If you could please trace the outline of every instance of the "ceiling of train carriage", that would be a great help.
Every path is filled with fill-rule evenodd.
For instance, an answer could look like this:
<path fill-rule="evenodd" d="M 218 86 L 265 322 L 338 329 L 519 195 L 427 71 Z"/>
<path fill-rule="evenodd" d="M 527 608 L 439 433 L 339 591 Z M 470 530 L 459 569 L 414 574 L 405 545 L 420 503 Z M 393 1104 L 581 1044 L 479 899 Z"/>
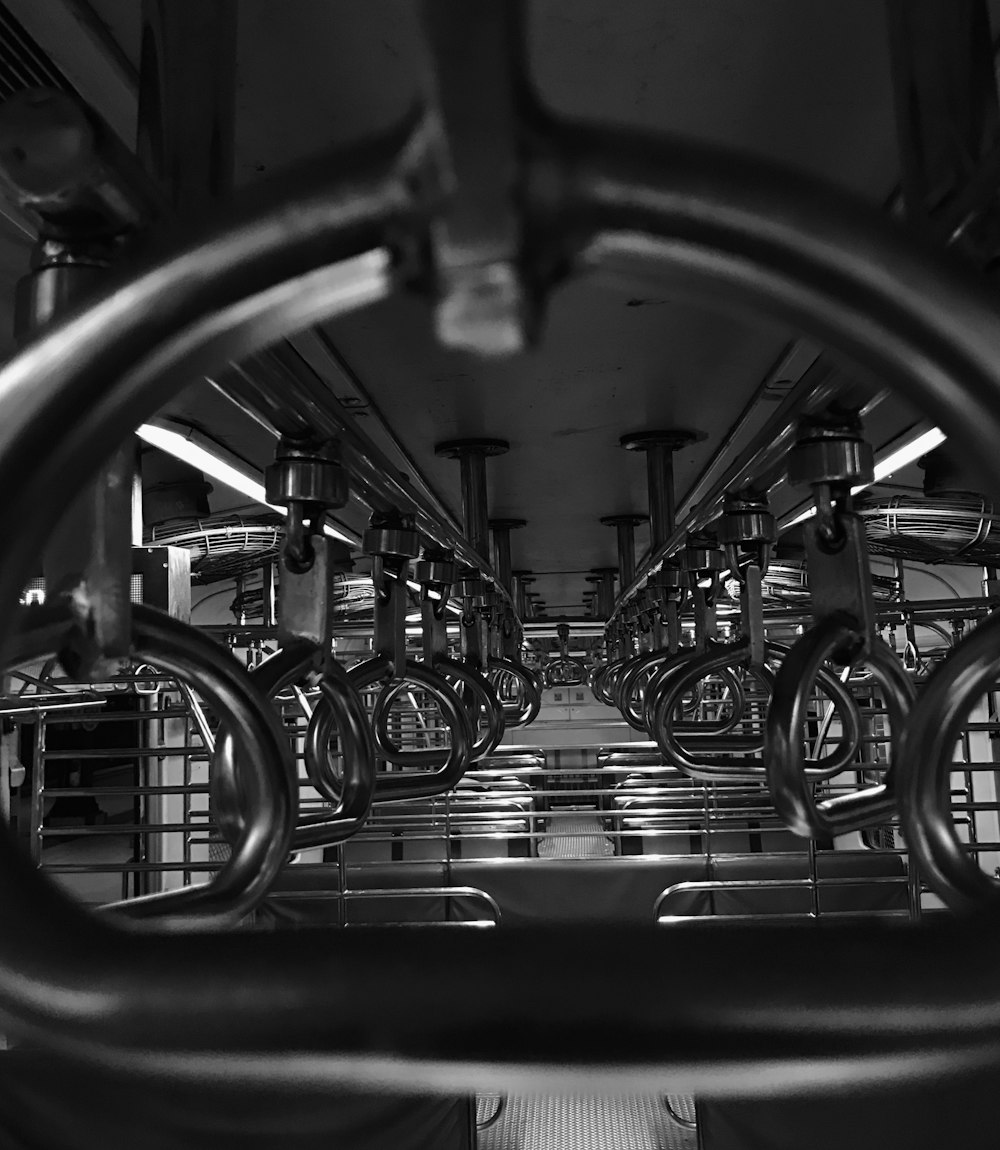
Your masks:
<path fill-rule="evenodd" d="M 550 613 L 579 613 L 590 568 L 616 564 L 614 531 L 599 524 L 601 515 L 646 509 L 644 459 L 617 447 L 620 435 L 649 428 L 681 427 L 703 432 L 706 438 L 676 456 L 677 490 L 682 494 L 725 440 L 739 413 L 765 384 L 780 385 L 789 345 L 798 335 L 752 315 L 730 315 L 684 298 L 601 281 L 576 281 L 551 299 L 541 344 L 523 355 L 491 361 L 443 348 L 433 340 L 428 303 L 400 296 L 325 326 L 342 374 L 328 382 L 336 394 L 345 373 L 356 382 L 352 405 L 371 424 L 381 415 L 408 456 L 449 506 L 459 507 L 458 466 L 432 452 L 438 441 L 475 435 L 507 439 L 512 450 L 489 464 L 492 514 L 528 520 L 514 538 L 514 566 L 533 570 Z M 819 176 L 879 206 L 887 202 L 898 176 L 884 5 L 865 0 L 681 0 L 532 0 L 527 25 L 531 76 L 542 103 L 560 116 L 703 140 L 759 155 Z M 239 0 L 236 180 L 239 186 L 392 125 L 418 98 L 423 68 L 416 7 L 411 1 Z M 97 106 L 125 136 L 134 131 L 135 103 L 126 94 L 139 62 L 141 5 L 134 0 L 89 0 L 89 4 L 7 0 L 70 78 L 84 92 L 104 92 Z M 174 408 L 252 456 L 263 444 L 224 404 L 196 387 Z M 116 83 L 96 83 L 102 53 L 85 53 L 56 19 L 39 32 L 38 8 L 86 10 L 101 23 L 105 66 L 117 68 Z M 26 239 L 8 226 L 0 234 L 0 290 L 6 300 L 28 253 Z M 901 406 L 881 408 L 876 439 L 889 437 L 913 418 Z"/>

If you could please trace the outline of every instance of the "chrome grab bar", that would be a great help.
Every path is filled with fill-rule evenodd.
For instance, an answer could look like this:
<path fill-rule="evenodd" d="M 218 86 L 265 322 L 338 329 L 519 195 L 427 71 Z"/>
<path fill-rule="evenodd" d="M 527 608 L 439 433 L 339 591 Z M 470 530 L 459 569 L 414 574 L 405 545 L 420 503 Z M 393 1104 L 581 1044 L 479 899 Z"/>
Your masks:
<path fill-rule="evenodd" d="M 774 675 L 768 666 L 755 667 L 749 644 L 743 642 L 689 658 L 686 664 L 671 676 L 658 696 L 652 731 L 659 748 L 667 760 L 690 777 L 709 782 L 733 781 L 744 778 L 769 777 L 770 752 L 762 758 L 748 757 L 764 748 L 765 736 L 763 729 L 759 736 L 737 736 L 729 740 L 715 735 L 685 735 L 683 741 L 676 730 L 673 717 L 683 696 L 701 679 L 724 670 L 742 670 L 754 677 L 771 697 L 770 713 L 773 707 Z M 815 676 L 804 683 L 801 719 L 814 682 L 818 681 L 841 715 L 842 731 L 833 749 L 821 757 L 802 761 L 804 776 L 813 780 L 830 778 L 839 773 L 854 760 L 860 744 L 861 732 L 860 718 L 853 698 L 841 682 L 822 667 L 817 667 Z M 769 643 L 768 655 L 787 657 L 785 648 Z M 715 756 L 707 759 L 692 757 L 692 750 Z"/>
<path fill-rule="evenodd" d="M 542 668 L 543 683 L 547 686 L 572 686 L 581 684 L 587 680 L 588 672 L 583 664 L 569 655 L 568 646 L 570 631 L 568 624 L 560 623 L 556 627 L 559 647 L 559 658 L 546 661 Z"/>
<path fill-rule="evenodd" d="M 359 932 L 331 941 L 322 933 L 264 935 L 144 936 L 85 915 L 19 855 L 6 828 L 0 826 L 0 1007 L 8 1030 L 97 1061 L 206 1081 L 216 1075 L 263 1081 L 341 1080 L 450 1090 L 475 1087 L 487 1061 L 498 1086 L 566 1083 L 566 1063 L 603 1077 L 725 1094 L 940 1074 L 997 1061 L 1000 1037 L 993 952 L 1000 943 L 1000 925 L 982 922 L 883 932 L 873 953 L 869 931 L 843 924 L 820 933 L 773 927 L 740 931 L 738 963 L 733 963 L 731 931 L 710 928 L 665 940 L 645 931 L 527 930 L 514 944 L 502 934 L 415 932 L 403 953 Z M 750 302 L 846 353 L 903 393 L 960 443 L 971 472 L 989 492 L 1000 488 L 1000 314 L 981 281 L 810 178 L 709 149 L 586 128 L 539 125 L 517 184 L 524 222 L 564 270 L 629 271 L 663 286 L 663 270 L 716 301 Z M 353 159 L 327 163 L 241 208 L 227 205 L 220 226 L 144 266 L 38 337 L 0 370 L 0 485 L 9 521 L 17 523 L 0 568 L 0 626 L 9 653 L 11 612 L 36 555 L 71 493 L 97 471 L 102 445 L 119 441 L 198 372 L 242 356 L 288 330 L 389 294 L 389 261 L 380 247 L 396 236 L 426 237 L 428 219 L 443 211 L 437 163 L 443 132 L 416 131 L 409 122 Z M 635 1010 L 581 1019 L 581 1005 L 593 999 L 596 970 L 601 985 L 628 984 Z M 249 718 L 283 763 L 289 751 L 258 691 L 245 685 L 232 689 L 263 713 Z M 291 801 L 285 797 L 286 830 L 266 845 L 283 858 L 290 838 Z M 527 1061 L 503 1036 L 514 1032 L 533 1055 Z M 864 979 L 856 977 L 857 954 L 869 955 Z M 539 963 L 560 975 L 539 985 Z"/>
<path fill-rule="evenodd" d="M 398 677 L 391 658 L 382 655 L 351 668 L 348 675 L 352 685 L 358 691 L 379 684 L 383 685 L 371 720 L 377 754 L 392 762 L 430 768 L 426 771 L 382 774 L 377 778 L 374 802 L 408 798 L 429 797 L 449 791 L 462 777 L 469 764 L 473 736 L 466 711 L 454 690 L 439 673 L 413 660 L 406 660 Z M 448 748 L 404 751 L 395 746 L 387 733 L 386 716 L 395 696 L 393 689 L 400 679 L 417 684 L 431 696 L 439 708 L 447 726 L 450 742 Z"/>
<path fill-rule="evenodd" d="M 336 900 L 345 900 L 442 897 L 446 898 L 461 897 L 483 902 L 492 916 L 492 921 L 481 920 L 466 923 L 459 920 L 457 924 L 495 927 L 501 924 L 501 908 L 494 897 L 480 888 L 466 885 L 443 885 L 419 887 L 382 887 L 345 889 L 326 892 L 313 890 L 295 891 L 278 890 L 272 893 L 271 898 L 278 901 L 313 900 L 324 897 Z M 407 925 L 396 923 L 384 925 Z"/>
<path fill-rule="evenodd" d="M 315 815 L 299 815 L 291 840 L 291 850 L 334 845 L 353 835 L 365 824 L 374 794 L 376 765 L 374 745 L 366 711 L 357 692 L 340 666 L 332 658 L 324 662 L 321 649 L 313 642 L 304 639 L 293 641 L 258 665 L 249 676 L 270 699 L 308 675 L 318 673 L 322 707 L 317 705 L 309 719 L 305 744 L 305 760 L 309 781 L 335 808 Z M 248 804 L 239 787 L 233 730 L 227 725 L 221 729 L 211 764 L 211 804 L 219 829 L 231 844 L 239 840 L 248 818 Z M 330 739 L 336 733 L 344 763 L 342 773 L 335 772 L 329 751 Z"/>
<path fill-rule="evenodd" d="M 700 880 L 687 880 L 672 884 L 659 893 L 654 903 L 653 920 L 655 925 L 700 924 L 713 918 L 717 920 L 785 918 L 792 914 L 815 921 L 838 916 L 862 914 L 884 916 L 889 915 L 908 916 L 909 912 L 904 909 L 885 911 L 825 911 L 815 909 L 801 912 L 773 912 L 747 911 L 742 914 L 719 915 L 710 914 L 662 914 L 663 904 L 678 895 L 704 893 L 710 894 L 737 891 L 755 892 L 791 890 L 818 891 L 830 889 L 869 888 L 873 886 L 905 886 L 908 880 L 904 874 L 895 875 L 761 878 L 743 879 L 728 878 Z"/>
<path fill-rule="evenodd" d="M 895 811 L 894 786 L 899 747 L 915 695 L 914 685 L 894 653 L 877 635 L 865 526 L 851 508 L 853 485 L 872 477 L 871 451 L 855 418 L 832 424 L 814 424 L 803 420 L 796 446 L 790 458 L 789 479 L 813 486 L 817 514 L 803 528 L 816 623 L 792 648 L 779 671 L 766 727 L 768 776 L 775 807 L 792 830 L 806 837 L 840 834 L 885 822 Z M 828 659 L 850 668 L 866 664 L 883 690 L 891 725 L 893 757 L 882 783 L 816 803 L 802 767 L 805 762 L 801 735 L 807 699 L 815 679 Z"/>
<path fill-rule="evenodd" d="M 618 677 L 627 663 L 626 658 L 618 658 L 598 668 L 594 674 L 590 685 L 592 692 L 597 700 L 609 706 L 615 705 L 615 689 Z"/>
<path fill-rule="evenodd" d="M 467 711 L 452 686 L 435 669 L 406 657 L 405 617 L 409 560 L 419 552 L 418 536 L 409 517 L 396 513 L 374 516 L 365 537 L 365 550 L 373 555 L 374 611 L 374 657 L 349 669 L 348 678 L 355 691 L 382 685 L 370 719 L 376 753 L 389 762 L 431 770 L 381 774 L 377 779 L 374 802 L 405 798 L 427 797 L 446 792 L 458 782 L 468 765 L 474 736 Z M 404 751 L 394 743 L 387 727 L 394 702 L 407 682 L 417 684 L 433 698 L 444 720 L 449 736 L 449 747 Z M 322 701 L 314 714 L 313 723 L 328 722 Z"/>
<path fill-rule="evenodd" d="M 667 655 L 658 663 L 643 692 L 642 709 L 642 726 L 636 729 L 644 730 L 655 742 L 656 718 L 657 708 L 662 695 L 675 674 L 685 669 L 699 654 L 697 650 L 684 649 L 672 655 Z M 746 695 L 742 681 L 728 666 L 722 666 L 714 676 L 724 685 L 729 697 L 731 713 L 728 719 L 721 719 L 711 722 L 679 724 L 679 728 L 719 736 L 726 735 L 739 726 L 743 719 L 747 703 Z M 694 698 L 692 704 L 686 705 L 682 699 L 679 705 L 685 713 L 696 711 L 702 700 L 702 680 L 697 680 L 694 686 Z"/>
<path fill-rule="evenodd" d="M 470 728 L 474 733 L 474 739 L 470 754 L 470 761 L 474 762 L 493 753 L 502 739 L 505 729 L 505 712 L 493 683 L 480 671 L 472 665 L 452 658 L 446 655 L 436 655 L 430 665 L 446 680 L 454 680 L 464 688 L 460 695 L 470 719 Z M 482 719 L 486 722 L 480 734 L 479 730 Z"/>
<path fill-rule="evenodd" d="M 132 640 L 135 656 L 195 685 L 233 730 L 233 785 L 245 798 L 245 815 L 228 860 L 206 885 L 186 887 L 113 904 L 108 908 L 118 918 L 145 920 L 162 929 L 202 930 L 233 927 L 259 904 L 284 865 L 289 850 L 295 809 L 294 765 L 288 741 L 265 697 L 223 648 L 196 630 L 150 607 L 132 605 Z M 62 648 L 78 624 L 68 605 L 56 604 L 18 610 L 13 616 L 18 630 L 5 642 L 4 659 L 8 666 L 37 661 Z"/>
<path fill-rule="evenodd" d="M 542 700 L 541 685 L 537 676 L 521 663 L 499 656 L 489 656 L 487 675 L 496 690 L 502 705 L 506 726 L 517 727 L 530 725 L 539 715 Z M 513 686 L 513 699 L 508 689 Z"/>
<path fill-rule="evenodd" d="M 967 853 L 948 810 L 953 757 L 962 724 L 975 702 L 994 687 L 998 676 L 998 653 L 1000 649 L 1000 614 L 994 613 L 956 646 L 926 680 L 902 736 L 896 779 L 900 813 L 908 846 L 919 862 L 920 873 L 951 910 L 967 913 L 985 910 L 1000 912 L 1000 884 L 983 872 Z"/>
<path fill-rule="evenodd" d="M 494 752 L 504 733 L 504 716 L 499 700 L 491 683 L 472 666 L 440 654 L 430 662 L 407 661 L 406 667 L 424 666 L 454 689 L 468 719 L 469 762 L 473 763 Z M 444 757 L 444 752 L 437 750 L 409 750 L 398 748 L 387 729 L 392 704 L 406 689 L 407 682 L 413 681 L 408 673 L 405 678 L 389 683 L 383 692 L 372 718 L 379 752 L 393 764 L 422 766 L 435 765 Z M 462 688 L 461 694 L 455 689 L 454 683 Z M 480 731 L 481 719 L 486 720 Z"/>
<path fill-rule="evenodd" d="M 468 659 L 454 660 L 449 655 L 446 608 L 455 574 L 452 552 L 439 549 L 425 549 L 423 559 L 417 566 L 415 573 L 422 587 L 421 610 L 423 662 L 447 679 L 454 679 L 463 687 L 460 696 L 467 713 L 472 737 L 471 761 L 475 761 L 492 752 L 500 742 L 505 728 L 505 714 L 493 685 L 482 673 L 477 661 Z"/>
<path fill-rule="evenodd" d="M 894 792 L 900 742 L 916 691 L 894 652 L 879 639 L 872 638 L 863 661 L 883 689 L 890 720 L 893 747 L 891 765 L 881 784 L 817 802 L 809 776 L 802 734 L 810 692 L 825 663 L 837 650 L 842 650 L 857 639 L 856 624 L 833 615 L 812 629 L 785 655 L 775 681 L 771 705 L 767 714 L 765 759 L 769 786 L 775 808 L 792 831 L 806 837 L 836 836 L 889 820 L 895 812 Z M 857 714 L 853 709 L 841 715 Z"/>

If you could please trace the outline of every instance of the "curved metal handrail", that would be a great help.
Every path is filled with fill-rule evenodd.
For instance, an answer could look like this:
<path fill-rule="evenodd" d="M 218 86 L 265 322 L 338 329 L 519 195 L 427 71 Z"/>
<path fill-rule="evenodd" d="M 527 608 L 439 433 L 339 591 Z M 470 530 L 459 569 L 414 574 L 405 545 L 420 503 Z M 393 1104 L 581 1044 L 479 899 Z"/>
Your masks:
<path fill-rule="evenodd" d="M 433 697 L 448 727 L 450 745 L 446 748 L 403 752 L 390 741 L 382 717 L 393 702 L 394 661 L 386 656 L 378 656 L 350 669 L 347 676 L 358 691 L 382 683 L 383 688 L 375 705 L 372 726 L 376 749 L 386 760 L 431 769 L 380 775 L 377 780 L 374 801 L 378 802 L 412 798 L 423 798 L 445 793 L 456 785 L 468 768 L 473 737 L 466 710 L 451 685 L 439 674 L 424 664 L 408 659 L 405 663 L 405 680 L 416 683 Z"/>
<path fill-rule="evenodd" d="M 291 850 L 337 845 L 360 830 L 368 816 L 375 789 L 376 756 L 367 714 L 358 694 L 339 665 L 330 659 L 324 668 L 320 646 L 310 640 L 292 640 L 253 669 L 249 676 L 270 699 L 311 673 L 322 672 L 319 680 L 322 708 L 318 705 L 310 718 L 304 747 L 307 773 L 311 783 L 334 806 L 332 810 L 299 817 L 292 835 Z M 250 807 L 239 785 L 232 728 L 225 726 L 219 733 L 211 765 L 211 803 L 218 827 L 231 845 L 243 834 Z M 335 772 L 328 747 L 335 732 L 338 739 L 344 764 L 342 774 Z M 322 709 L 319 721 L 315 711 Z"/>
<path fill-rule="evenodd" d="M 492 684 L 471 664 L 440 655 L 421 664 L 429 667 L 451 685 L 450 679 L 456 680 L 461 690 L 455 687 L 455 692 L 467 715 L 470 743 L 469 762 L 473 763 L 494 751 L 502 738 L 505 727 L 502 708 Z M 388 720 L 392 705 L 405 691 L 408 678 L 389 683 L 384 690 L 372 718 L 379 747 L 386 759 L 398 765 L 428 766 L 445 757 L 445 751 L 410 750 L 398 748 L 388 730 Z"/>
<path fill-rule="evenodd" d="M 950 813 L 950 781 L 956 743 L 972 706 L 997 683 L 1000 653 L 1000 614 L 994 613 L 955 647 L 927 678 L 902 736 L 896 780 L 900 814 L 908 846 L 919 862 L 920 874 L 951 909 L 965 913 L 985 910 L 1000 911 L 1000 885 L 981 870 L 960 839 Z"/>
<path fill-rule="evenodd" d="M 495 1111 L 487 1118 L 480 1122 L 477 1116 L 476 1123 L 476 1129 L 481 1132 L 494 1126 L 499 1120 L 505 1110 L 507 1099 L 507 1095 L 503 1093 L 496 1094 L 497 1104 Z"/>
<path fill-rule="evenodd" d="M 536 675 L 522 664 L 497 656 L 489 656 L 487 675 L 493 683 L 503 708 L 506 727 L 518 727 L 530 725 L 539 715 L 542 700 L 541 685 Z M 504 700 L 503 686 L 512 680 L 519 685 L 518 696 L 521 702 L 509 703 Z"/>
<path fill-rule="evenodd" d="M 547 687 L 562 686 L 575 686 L 586 682 L 588 678 L 588 670 L 582 662 L 570 656 L 568 647 L 570 632 L 568 624 L 563 623 L 556 626 L 559 649 L 559 657 L 546 661 L 541 668 L 542 683 Z"/>
<path fill-rule="evenodd" d="M 663 663 L 671 658 L 671 654 L 666 648 L 654 651 L 642 652 L 625 661 L 614 678 L 610 693 L 614 704 L 621 713 L 626 722 L 636 730 L 645 730 L 640 708 L 646 692 L 641 688 L 642 677 L 647 674 L 645 686 L 648 687 L 650 680 Z M 640 696 L 640 707 L 632 706 L 638 689 Z"/>
<path fill-rule="evenodd" d="M 642 697 L 641 728 L 655 741 L 656 711 L 660 699 L 672 676 L 687 666 L 699 652 L 685 649 L 663 659 L 647 682 Z M 678 724 L 679 729 L 689 729 L 693 732 L 718 736 L 726 735 L 739 726 L 744 716 L 747 700 L 743 684 L 730 668 L 724 667 L 714 676 L 723 682 L 728 692 L 731 712 L 728 719 L 720 719 L 710 723 Z M 685 713 L 696 711 L 701 701 L 700 687 L 704 680 L 699 680 L 695 688 L 693 706 L 681 705 Z"/>
<path fill-rule="evenodd" d="M 612 661 L 597 669 L 591 687 L 596 699 L 606 705 L 615 706 L 615 687 L 619 676 L 628 660 L 623 657 Z"/>
<path fill-rule="evenodd" d="M 97 1061 L 205 1080 L 221 1075 L 259 1081 L 350 1081 L 449 1090 L 473 1088 L 488 1075 L 501 1087 L 564 1083 L 567 1064 L 614 1081 L 728 1094 L 947 1073 L 996 1063 L 1000 1054 L 1000 998 L 991 954 L 1000 943 L 1000 923 L 885 932 L 862 980 L 856 974 L 857 954 L 870 952 L 869 932 L 846 924 L 817 933 L 773 927 L 740 931 L 740 963 L 730 962 L 730 931 L 711 929 L 663 940 L 646 931 L 539 930 L 513 944 L 504 936 L 415 934 L 403 951 L 350 931 L 332 948 L 323 933 L 260 936 L 132 936 L 82 912 L 22 858 L 0 826 L 0 1008 L 8 1030 Z M 656 289 L 677 274 L 691 297 L 753 305 L 842 350 L 911 400 L 960 443 L 971 472 L 987 491 L 1000 490 L 1000 320 L 994 300 L 972 273 L 929 251 L 870 211 L 802 175 L 715 151 L 584 129 L 562 130 L 548 152 L 526 149 L 525 213 L 550 255 L 562 245 L 560 268 L 655 273 Z M 289 330 L 388 289 L 384 261 L 357 293 L 334 264 L 408 230 L 421 232 L 432 204 L 416 202 L 428 181 L 408 178 L 423 152 L 418 139 L 399 163 L 400 134 L 353 165 L 327 162 L 312 182 L 287 184 L 251 211 L 227 207 L 221 227 L 152 263 L 39 335 L 0 371 L 0 485 L 8 518 L 19 525 L 0 566 L 0 635 L 9 644 L 10 614 L 41 545 L 71 496 L 97 470 L 105 445 L 119 441 L 193 376 Z M 595 969 L 604 984 L 629 984 L 636 1009 L 580 1020 L 580 1003 L 592 999 Z M 561 976 L 537 985 L 540 961 Z M 774 977 L 774 954 L 797 981 Z M 529 1062 L 503 1036 L 514 1031 Z"/>
<path fill-rule="evenodd" d="M 585 682 L 588 674 L 586 667 L 580 661 L 567 657 L 560 657 L 546 662 L 542 667 L 543 682 L 549 687 L 562 686 L 576 686 Z"/>
<path fill-rule="evenodd" d="M 439 654 L 431 662 L 432 668 L 446 679 L 455 679 L 464 689 L 460 697 L 465 705 L 474 739 L 469 761 L 474 762 L 492 753 L 500 743 L 506 727 L 506 714 L 494 685 L 482 672 L 470 663 Z M 479 733 L 481 719 L 485 719 L 485 728 Z"/>
<path fill-rule="evenodd" d="M 677 1096 L 663 1095 L 662 1100 L 663 1106 L 672 1122 L 682 1129 L 696 1131 L 698 1128 L 698 1123 L 696 1119 L 689 1119 L 679 1114 L 674 1107 L 671 1098 Z"/>
<path fill-rule="evenodd" d="M 131 608 L 134 655 L 194 685 L 232 726 L 234 743 L 232 760 L 234 784 L 246 798 L 247 817 L 234 837 L 230 857 L 208 883 L 119 902 L 106 908 L 118 917 L 147 920 L 161 929 L 208 929 L 233 927 L 262 901 L 284 865 L 289 849 L 295 808 L 293 759 L 285 735 L 260 691 L 225 650 L 193 628 L 154 609 L 136 604 Z M 33 607 L 14 613 L 18 631 L 4 647 L 6 665 L 38 661 L 71 641 L 78 623 L 68 605 L 56 601 L 43 607 Z"/>
<path fill-rule="evenodd" d="M 683 695 L 702 678 L 722 671 L 743 669 L 760 683 L 773 702 L 775 676 L 768 666 L 753 667 L 749 642 L 739 642 L 695 657 L 671 676 L 658 696 L 652 733 L 664 757 L 689 777 L 709 782 L 729 782 L 752 778 L 769 778 L 768 757 L 756 758 L 750 757 L 764 748 L 765 735 L 726 738 L 710 735 L 685 735 L 683 743 L 675 727 L 674 716 Z M 841 772 L 856 757 L 861 737 L 860 717 L 854 699 L 838 679 L 818 667 L 814 676 L 805 685 L 808 693 L 817 678 L 841 714 L 842 732 L 833 749 L 820 758 L 807 760 L 803 757 L 803 776 L 813 780 L 829 778 Z M 769 643 L 769 655 L 785 655 L 785 648 Z M 691 750 L 715 756 L 709 759 L 693 758 Z M 772 801 L 777 801 L 778 795 L 772 791 Z"/>
<path fill-rule="evenodd" d="M 817 801 L 809 778 L 802 734 L 811 689 L 826 661 L 836 652 L 858 642 L 857 628 L 851 622 L 832 614 L 808 631 L 786 654 L 776 676 L 771 704 L 766 720 L 765 760 L 769 787 L 777 813 L 794 833 L 807 837 L 831 837 L 887 821 L 895 813 L 895 765 L 900 762 L 899 745 L 915 695 L 914 687 L 894 652 L 883 642 L 873 636 L 861 661 L 871 670 L 882 688 L 890 720 L 893 749 L 891 763 L 882 783 L 862 790 Z"/>

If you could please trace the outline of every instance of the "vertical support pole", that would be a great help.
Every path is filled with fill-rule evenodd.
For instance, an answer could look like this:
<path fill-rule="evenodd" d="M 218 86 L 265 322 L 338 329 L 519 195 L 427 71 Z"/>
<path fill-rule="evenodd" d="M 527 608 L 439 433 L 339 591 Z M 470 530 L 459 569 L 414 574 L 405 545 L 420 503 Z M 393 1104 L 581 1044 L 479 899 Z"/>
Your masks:
<path fill-rule="evenodd" d="M 494 563 L 500 584 L 514 600 L 515 592 L 511 555 L 511 531 L 526 526 L 526 521 L 521 519 L 490 519 L 489 524 L 493 534 L 494 552 Z M 500 653 L 504 658 L 515 662 L 519 661 L 521 633 L 520 622 L 523 616 L 515 601 L 514 608 L 503 608 L 499 619 L 500 639 Z"/>
<path fill-rule="evenodd" d="M 604 517 L 599 521 L 604 525 L 616 527 L 617 537 L 618 567 L 620 586 L 625 589 L 635 578 L 636 567 L 635 546 L 635 527 L 647 520 L 648 516 L 640 514 L 623 514 Z"/>
<path fill-rule="evenodd" d="M 503 440 L 482 438 L 448 441 L 435 445 L 435 454 L 447 458 L 456 459 L 460 461 L 463 516 L 463 525 L 466 538 L 474 550 L 488 563 L 490 553 L 488 497 L 485 458 L 505 454 L 509 449 L 509 443 Z"/>
<path fill-rule="evenodd" d="M 505 518 L 489 520 L 489 526 L 493 534 L 494 554 L 494 564 L 501 585 L 513 598 L 514 592 L 511 559 L 511 531 L 526 526 L 526 521 L 522 519 Z"/>
<path fill-rule="evenodd" d="M 485 459 L 507 453 L 510 444 L 500 439 L 464 439 L 443 442 L 435 446 L 435 455 L 460 461 L 464 532 L 473 550 L 488 564 L 490 550 L 488 498 Z M 482 660 L 489 650 L 488 622 L 483 611 L 483 589 L 478 570 L 470 566 L 460 569 L 457 587 L 464 600 L 461 632 L 463 658 L 477 666 L 482 666 Z"/>
<path fill-rule="evenodd" d="M 666 541 L 673 529 L 675 521 L 675 498 L 672 451 L 664 442 L 656 442 L 647 447 L 646 454 L 651 550 L 656 550 Z"/>
<path fill-rule="evenodd" d="M 647 483 L 650 529 L 650 553 L 654 554 L 668 541 L 675 528 L 675 502 L 673 456 L 675 452 L 705 436 L 682 428 L 634 433 L 620 438 L 620 446 L 629 451 L 643 451 L 646 455 Z M 665 645 L 675 651 L 679 645 L 679 618 L 677 612 L 666 607 L 669 600 L 665 590 L 661 593 L 658 576 L 654 575 L 650 584 L 654 599 L 653 642 L 655 648 L 660 649 Z M 665 619 L 667 625 L 665 637 L 662 624 Z M 623 586 L 628 586 L 623 575 Z"/>
<path fill-rule="evenodd" d="M 528 570 L 515 570 L 513 574 L 513 594 L 518 617 L 523 621 L 531 616 L 531 598 L 530 585 L 536 581 Z"/>

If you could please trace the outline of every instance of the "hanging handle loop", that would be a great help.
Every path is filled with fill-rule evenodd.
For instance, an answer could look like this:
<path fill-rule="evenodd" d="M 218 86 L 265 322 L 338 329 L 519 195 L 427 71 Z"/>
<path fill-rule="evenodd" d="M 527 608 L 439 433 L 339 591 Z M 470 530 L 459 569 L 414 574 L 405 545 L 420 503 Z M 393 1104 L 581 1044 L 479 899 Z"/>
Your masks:
<path fill-rule="evenodd" d="M 894 810 L 895 763 L 902 734 L 915 693 L 893 652 L 877 636 L 869 559 L 863 521 L 851 510 L 852 488 L 873 478 L 872 454 L 856 420 L 825 425 L 804 424 L 790 459 L 789 480 L 813 485 L 817 516 L 805 526 L 806 551 L 815 626 L 798 641 L 780 667 L 766 724 L 765 758 L 774 805 L 793 832 L 808 837 L 823 837 L 860 829 L 887 820 Z M 856 792 L 817 802 L 806 779 L 802 730 L 813 682 L 826 660 L 847 668 L 868 665 L 883 689 L 892 729 L 892 755 L 883 783 Z"/>
<path fill-rule="evenodd" d="M 455 572 L 453 552 L 442 549 L 426 549 L 422 561 L 416 566 L 415 575 L 422 587 L 421 606 L 423 661 L 447 680 L 455 680 L 461 689 L 460 697 L 467 713 L 473 738 L 470 760 L 475 762 L 494 751 L 502 738 L 505 727 L 505 714 L 493 685 L 474 665 L 456 661 L 450 657 L 447 630 L 447 608 L 449 595 Z M 398 763 L 412 761 L 412 752 L 398 751 L 391 761 Z M 387 730 L 380 730 L 379 735 L 387 746 L 390 740 Z M 383 722 L 389 711 L 385 704 L 380 712 Z M 396 690 L 393 699 L 401 693 Z"/>

